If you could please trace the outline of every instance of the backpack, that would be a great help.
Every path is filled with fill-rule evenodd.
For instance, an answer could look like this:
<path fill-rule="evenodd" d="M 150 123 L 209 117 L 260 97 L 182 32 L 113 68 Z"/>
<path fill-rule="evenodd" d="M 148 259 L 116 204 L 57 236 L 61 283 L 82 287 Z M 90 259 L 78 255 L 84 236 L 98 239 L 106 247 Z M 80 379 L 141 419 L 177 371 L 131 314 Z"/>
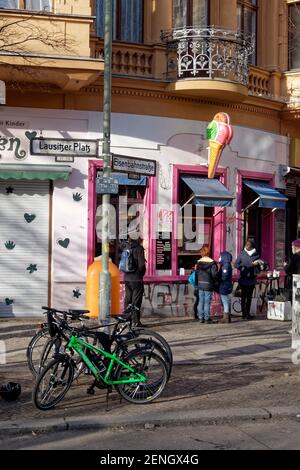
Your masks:
<path fill-rule="evenodd" d="M 122 251 L 121 258 L 119 265 L 119 270 L 122 272 L 127 273 L 131 273 L 136 272 L 137 268 L 135 260 L 133 256 L 133 250 L 129 248 L 128 248 Z"/>
<path fill-rule="evenodd" d="M 194 289 L 198 289 L 198 279 L 196 273 L 196 271 L 193 271 L 189 277 L 188 281 L 190 285 L 191 284 L 194 288 Z"/>

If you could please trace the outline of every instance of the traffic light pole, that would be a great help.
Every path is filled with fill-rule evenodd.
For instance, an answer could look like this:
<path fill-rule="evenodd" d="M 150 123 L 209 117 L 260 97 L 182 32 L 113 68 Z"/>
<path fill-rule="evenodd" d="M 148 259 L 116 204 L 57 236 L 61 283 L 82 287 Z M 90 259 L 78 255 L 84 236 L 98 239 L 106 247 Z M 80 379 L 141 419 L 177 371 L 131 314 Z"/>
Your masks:
<path fill-rule="evenodd" d="M 104 80 L 103 103 L 103 145 L 102 149 L 103 167 L 103 178 L 109 178 L 111 173 L 111 150 L 110 146 L 111 132 L 111 100 L 112 78 L 112 0 L 104 0 Z M 99 321 L 104 325 L 109 322 L 111 311 L 111 278 L 109 270 L 109 218 L 110 194 L 103 194 L 102 199 L 102 271 L 100 275 L 100 304 Z"/>

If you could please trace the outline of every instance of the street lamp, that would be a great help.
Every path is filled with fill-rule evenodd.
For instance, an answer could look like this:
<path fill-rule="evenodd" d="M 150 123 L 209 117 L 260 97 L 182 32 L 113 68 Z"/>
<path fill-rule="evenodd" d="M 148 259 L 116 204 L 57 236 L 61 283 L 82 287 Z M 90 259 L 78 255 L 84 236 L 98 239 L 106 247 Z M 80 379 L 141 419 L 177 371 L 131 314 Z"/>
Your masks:
<path fill-rule="evenodd" d="M 109 178 L 111 173 L 111 151 L 110 147 L 111 129 L 111 100 L 112 78 L 112 16 L 113 12 L 112 3 L 113 0 L 104 0 L 104 80 L 103 103 L 103 144 L 102 148 L 103 168 L 103 178 Z M 99 320 L 103 325 L 108 323 L 111 311 L 111 278 L 109 270 L 109 216 L 110 194 L 103 194 L 102 199 L 102 271 L 100 275 L 100 303 Z"/>

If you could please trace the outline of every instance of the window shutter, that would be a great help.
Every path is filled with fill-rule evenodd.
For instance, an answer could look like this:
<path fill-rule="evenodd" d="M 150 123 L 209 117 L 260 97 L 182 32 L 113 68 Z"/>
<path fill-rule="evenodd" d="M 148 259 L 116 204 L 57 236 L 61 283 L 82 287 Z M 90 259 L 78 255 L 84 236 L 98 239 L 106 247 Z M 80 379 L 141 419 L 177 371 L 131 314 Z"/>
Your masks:
<path fill-rule="evenodd" d="M 99 37 L 104 37 L 104 0 L 96 0 L 96 35 Z"/>
<path fill-rule="evenodd" d="M 128 42 L 133 42 L 137 43 L 142 42 L 143 26 L 143 2 L 140 0 L 123 0 L 121 4 L 122 11 L 121 12 L 121 40 Z"/>

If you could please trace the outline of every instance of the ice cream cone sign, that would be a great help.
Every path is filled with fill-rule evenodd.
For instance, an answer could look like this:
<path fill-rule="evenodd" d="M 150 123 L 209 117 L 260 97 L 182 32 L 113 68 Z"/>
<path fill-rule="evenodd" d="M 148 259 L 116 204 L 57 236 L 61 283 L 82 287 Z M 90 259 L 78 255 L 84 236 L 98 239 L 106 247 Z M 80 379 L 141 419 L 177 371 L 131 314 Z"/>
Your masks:
<path fill-rule="evenodd" d="M 230 124 L 230 118 L 228 114 L 223 112 L 218 112 L 214 117 L 212 122 L 210 122 L 207 128 L 207 138 L 209 142 L 209 150 L 208 173 L 208 178 L 212 179 L 215 175 L 222 153 L 226 145 L 231 143 L 233 136 L 233 130 Z"/>

